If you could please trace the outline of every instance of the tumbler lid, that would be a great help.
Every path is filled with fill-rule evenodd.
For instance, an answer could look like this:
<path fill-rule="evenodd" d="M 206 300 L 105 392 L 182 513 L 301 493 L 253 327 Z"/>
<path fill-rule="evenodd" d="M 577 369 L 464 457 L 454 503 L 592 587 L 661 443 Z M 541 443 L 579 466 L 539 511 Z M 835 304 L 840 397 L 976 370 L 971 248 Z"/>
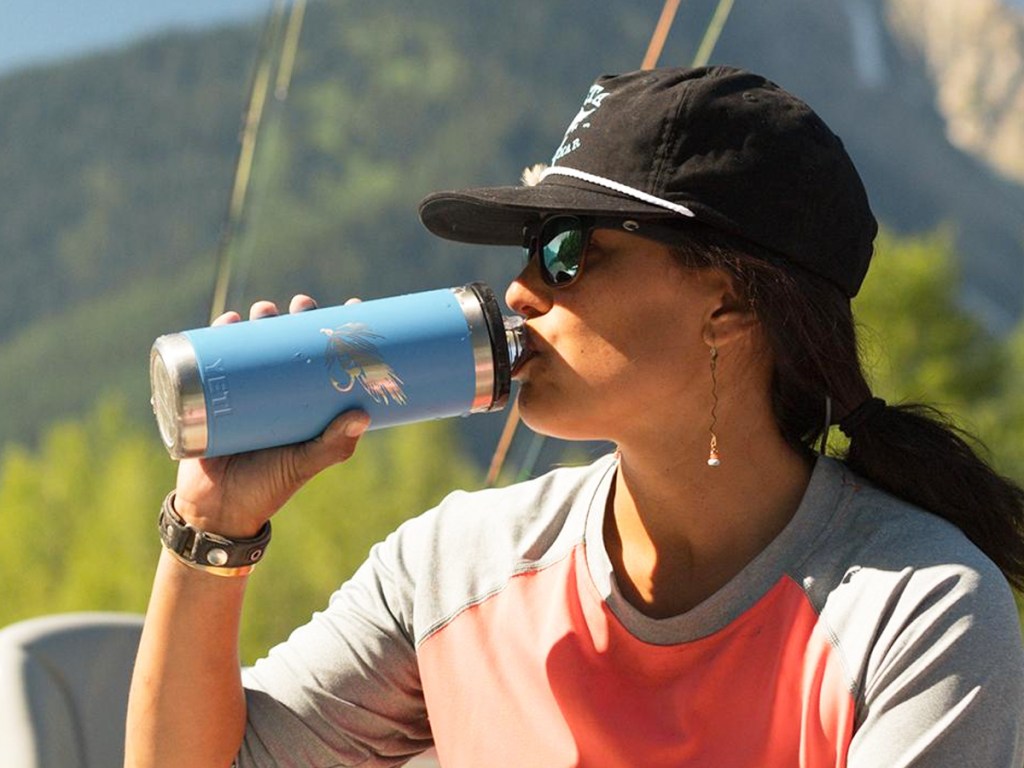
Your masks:
<path fill-rule="evenodd" d="M 483 282 L 475 282 L 451 289 L 465 317 L 470 335 L 469 339 L 472 349 L 476 379 L 474 398 L 469 413 L 478 413 L 499 410 L 507 404 L 511 385 L 511 364 L 505 323 L 495 293 Z"/>

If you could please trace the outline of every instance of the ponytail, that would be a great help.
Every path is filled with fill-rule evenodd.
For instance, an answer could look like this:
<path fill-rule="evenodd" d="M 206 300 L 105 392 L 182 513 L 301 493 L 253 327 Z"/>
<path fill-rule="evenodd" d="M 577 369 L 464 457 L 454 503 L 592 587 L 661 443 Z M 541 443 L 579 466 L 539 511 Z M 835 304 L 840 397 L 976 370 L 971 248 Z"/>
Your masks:
<path fill-rule="evenodd" d="M 784 438 L 796 451 L 812 457 L 815 445 L 827 435 L 826 410 L 831 411 L 832 421 L 851 439 L 844 460 L 853 471 L 889 493 L 937 515 L 954 524 L 998 566 L 1012 586 L 1024 590 L 1024 489 L 996 473 L 972 448 L 974 440 L 933 407 L 916 404 L 888 405 L 873 396 L 861 367 L 850 301 L 841 290 L 821 278 L 782 262 L 775 255 L 713 229 L 692 224 L 687 227 L 687 242 L 671 246 L 675 256 L 690 268 L 719 268 L 731 275 L 737 292 L 755 310 L 774 358 L 772 390 L 775 419 Z"/>

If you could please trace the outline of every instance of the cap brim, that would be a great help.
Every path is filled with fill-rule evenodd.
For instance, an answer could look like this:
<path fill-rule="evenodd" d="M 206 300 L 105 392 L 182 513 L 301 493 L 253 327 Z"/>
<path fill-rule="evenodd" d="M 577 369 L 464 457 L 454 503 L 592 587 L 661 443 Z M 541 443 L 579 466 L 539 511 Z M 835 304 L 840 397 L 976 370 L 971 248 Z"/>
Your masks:
<path fill-rule="evenodd" d="M 521 245 L 525 223 L 544 215 L 556 212 L 590 215 L 622 214 L 629 216 L 665 218 L 672 215 L 663 208 L 617 194 L 612 191 L 573 179 L 551 178 L 533 186 L 515 186 L 474 188 L 433 193 L 422 201 L 419 208 L 420 219 L 430 232 L 443 238 L 465 243 L 495 245 Z"/>

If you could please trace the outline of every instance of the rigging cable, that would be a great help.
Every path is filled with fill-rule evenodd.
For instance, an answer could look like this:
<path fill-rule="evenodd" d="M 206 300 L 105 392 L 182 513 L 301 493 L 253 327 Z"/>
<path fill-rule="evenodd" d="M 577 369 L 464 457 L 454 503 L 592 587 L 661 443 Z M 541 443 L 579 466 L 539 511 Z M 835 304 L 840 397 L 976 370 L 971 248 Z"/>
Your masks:
<path fill-rule="evenodd" d="M 680 0 L 665 0 L 661 14 L 654 30 L 641 66 L 642 71 L 655 68 L 659 59 L 680 4 Z"/>
<path fill-rule="evenodd" d="M 258 136 L 263 119 L 269 86 L 273 70 L 275 50 L 285 14 L 285 0 L 273 0 L 263 31 L 257 55 L 257 64 L 252 78 L 247 106 L 244 114 L 234 178 L 218 247 L 216 273 L 210 307 L 210 322 L 224 312 L 232 273 L 232 249 L 244 216 Z M 291 81 L 305 7 L 305 0 L 296 0 L 292 4 L 283 43 L 274 90 L 275 97 L 279 100 L 286 98 Z"/>
<path fill-rule="evenodd" d="M 294 0 L 285 35 L 282 48 L 281 60 L 275 85 L 275 98 L 279 101 L 283 101 L 287 98 L 298 50 L 301 31 L 305 12 L 306 0 Z"/>
<path fill-rule="evenodd" d="M 734 0 L 719 0 L 719 2 L 692 63 L 694 67 L 706 66 L 710 60 L 719 38 L 732 10 Z"/>
<path fill-rule="evenodd" d="M 733 7 L 735 0 L 719 0 L 690 66 L 705 66 L 710 59 Z M 520 420 L 517 397 L 511 405 L 485 479 L 485 487 L 492 487 L 496 484 L 504 466 L 513 439 Z M 644 71 L 656 67 L 679 7 L 681 0 L 665 0 L 659 19 L 653 32 L 641 66 Z M 518 474 L 518 479 L 525 479 L 529 477 L 539 459 L 545 436 L 535 434 Z"/>

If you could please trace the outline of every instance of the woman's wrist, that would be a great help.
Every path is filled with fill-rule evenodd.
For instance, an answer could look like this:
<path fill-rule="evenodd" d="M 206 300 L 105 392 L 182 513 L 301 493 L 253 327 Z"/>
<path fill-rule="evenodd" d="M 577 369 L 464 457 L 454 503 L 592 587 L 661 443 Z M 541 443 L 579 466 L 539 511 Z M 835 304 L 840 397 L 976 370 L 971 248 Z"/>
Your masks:
<path fill-rule="evenodd" d="M 185 522 L 199 530 L 234 539 L 241 539 L 254 537 L 262 530 L 267 520 L 254 520 L 249 516 L 241 514 L 230 514 L 219 510 L 214 512 L 184 498 L 175 491 L 170 494 L 173 498 L 173 509 Z"/>
<path fill-rule="evenodd" d="M 162 544 L 171 556 L 180 563 L 194 569 L 220 576 L 246 576 L 262 558 L 271 537 L 271 526 L 268 520 L 253 536 L 233 537 L 208 531 L 189 522 L 177 511 L 175 504 L 175 493 L 171 492 L 163 501 L 158 520 L 158 527 Z"/>

